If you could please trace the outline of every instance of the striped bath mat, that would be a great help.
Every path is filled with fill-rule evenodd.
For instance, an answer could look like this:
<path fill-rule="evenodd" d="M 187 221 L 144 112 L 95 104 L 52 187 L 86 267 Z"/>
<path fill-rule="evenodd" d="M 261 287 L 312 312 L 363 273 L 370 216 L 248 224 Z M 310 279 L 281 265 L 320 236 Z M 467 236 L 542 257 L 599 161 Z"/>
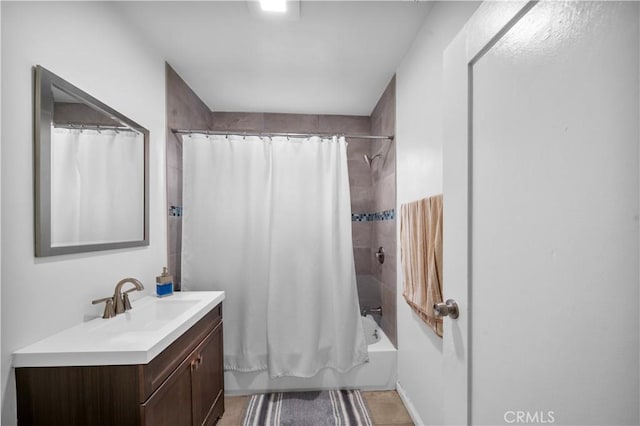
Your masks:
<path fill-rule="evenodd" d="M 361 394 L 359 390 L 333 390 L 329 391 L 303 392 L 270 393 L 250 396 L 242 426 L 368 426 L 372 425 L 371 419 Z"/>

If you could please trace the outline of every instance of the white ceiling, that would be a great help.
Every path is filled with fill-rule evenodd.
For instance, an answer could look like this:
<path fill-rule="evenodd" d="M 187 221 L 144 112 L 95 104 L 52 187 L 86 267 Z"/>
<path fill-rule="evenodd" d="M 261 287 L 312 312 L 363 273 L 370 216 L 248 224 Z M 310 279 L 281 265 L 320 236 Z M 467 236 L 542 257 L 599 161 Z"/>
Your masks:
<path fill-rule="evenodd" d="M 129 22 L 169 63 L 213 111 L 270 112 L 369 115 L 413 40 L 430 8 L 430 3 L 411 1 L 303 1 L 300 5 L 300 17 L 296 20 L 270 20 L 254 15 L 245 1 L 189 1 L 171 2 L 155 1 L 113 3 Z"/>

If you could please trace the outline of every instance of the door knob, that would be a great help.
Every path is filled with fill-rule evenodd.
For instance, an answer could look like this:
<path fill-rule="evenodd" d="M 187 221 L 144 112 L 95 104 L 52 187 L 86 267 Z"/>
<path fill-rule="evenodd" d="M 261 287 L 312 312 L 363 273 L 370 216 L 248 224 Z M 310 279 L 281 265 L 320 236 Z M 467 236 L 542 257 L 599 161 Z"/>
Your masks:
<path fill-rule="evenodd" d="M 459 311 L 457 303 L 453 299 L 449 299 L 444 302 L 437 303 L 433 305 L 434 313 L 437 317 L 444 317 L 448 316 L 455 320 L 459 315 Z"/>

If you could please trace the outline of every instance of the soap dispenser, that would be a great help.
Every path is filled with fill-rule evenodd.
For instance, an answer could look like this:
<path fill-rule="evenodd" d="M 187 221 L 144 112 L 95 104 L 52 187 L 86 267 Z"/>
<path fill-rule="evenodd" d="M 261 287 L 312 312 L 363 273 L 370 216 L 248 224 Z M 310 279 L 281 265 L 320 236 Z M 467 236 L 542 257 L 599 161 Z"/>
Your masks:
<path fill-rule="evenodd" d="M 156 293 L 158 297 L 162 297 L 169 296 L 173 294 L 173 276 L 169 275 L 167 267 L 163 267 L 163 271 L 162 271 L 161 275 L 156 277 Z"/>

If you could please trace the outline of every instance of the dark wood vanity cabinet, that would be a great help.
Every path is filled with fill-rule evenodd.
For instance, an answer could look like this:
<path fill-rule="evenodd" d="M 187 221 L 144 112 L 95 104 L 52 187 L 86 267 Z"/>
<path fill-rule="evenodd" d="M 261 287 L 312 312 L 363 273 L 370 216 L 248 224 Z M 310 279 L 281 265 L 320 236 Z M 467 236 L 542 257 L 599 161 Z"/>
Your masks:
<path fill-rule="evenodd" d="M 222 360 L 222 327 L 220 323 L 180 365 L 142 406 L 143 414 L 143 424 L 147 426 L 196 426 L 213 425 L 223 412 L 223 404 L 216 404 L 217 400 L 222 400 L 223 381 Z"/>
<path fill-rule="evenodd" d="M 218 305 L 150 362 L 142 365 L 71 367 L 28 367 L 16 369 L 18 425 L 110 426 L 140 425 L 151 426 L 193 426 L 214 425 L 224 412 L 223 381 L 223 334 L 221 305 Z"/>

